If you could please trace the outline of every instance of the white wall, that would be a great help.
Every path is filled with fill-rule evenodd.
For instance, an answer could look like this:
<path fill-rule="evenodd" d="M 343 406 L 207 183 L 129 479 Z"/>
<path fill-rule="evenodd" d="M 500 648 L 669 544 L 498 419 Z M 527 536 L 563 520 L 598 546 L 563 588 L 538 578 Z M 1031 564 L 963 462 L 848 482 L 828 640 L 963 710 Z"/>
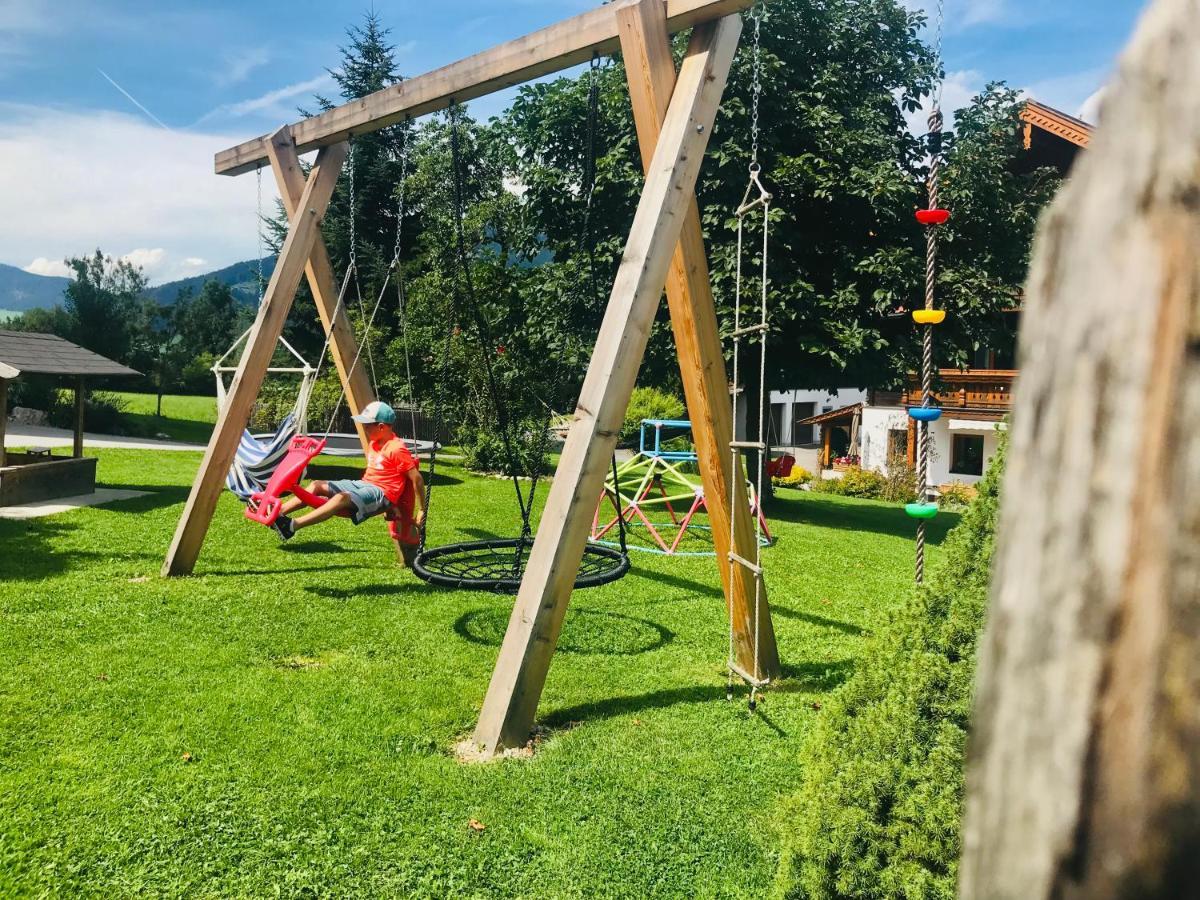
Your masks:
<path fill-rule="evenodd" d="M 941 418 L 930 424 L 930 432 L 932 448 L 929 475 L 930 483 L 935 485 L 955 481 L 971 484 L 981 481 L 981 476 L 951 473 L 952 439 L 954 434 L 983 435 L 983 472 L 998 446 L 999 438 L 997 423 L 956 420 L 947 412 Z M 887 471 L 887 448 L 888 430 L 907 430 L 908 418 L 906 410 L 898 407 L 864 407 L 862 421 L 862 467 L 883 472 Z"/>
<path fill-rule="evenodd" d="M 774 437 L 779 446 L 793 446 L 792 424 L 794 419 L 793 404 L 814 404 L 812 415 L 866 401 L 866 390 L 852 388 L 840 388 L 835 391 L 816 389 L 801 389 L 771 392 L 771 400 L 773 415 L 777 405 L 783 405 L 782 432 Z M 818 425 L 814 430 L 814 441 L 818 443 L 821 439 L 821 429 Z"/>

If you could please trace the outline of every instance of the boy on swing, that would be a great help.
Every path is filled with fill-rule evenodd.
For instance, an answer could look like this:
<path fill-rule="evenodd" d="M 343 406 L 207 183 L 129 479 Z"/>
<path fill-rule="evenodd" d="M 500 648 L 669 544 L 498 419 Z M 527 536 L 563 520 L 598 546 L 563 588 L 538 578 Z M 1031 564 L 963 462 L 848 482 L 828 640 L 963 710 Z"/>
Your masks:
<path fill-rule="evenodd" d="M 363 425 L 368 439 L 367 467 L 361 480 L 313 481 L 308 488 L 312 493 L 330 500 L 303 516 L 293 519 L 288 516 L 305 504 L 295 496 L 286 501 L 273 525 L 284 540 L 290 539 L 297 530 L 317 524 L 339 514 L 348 514 L 355 526 L 382 512 L 386 515 L 402 564 L 411 568 L 420 542 L 419 530 L 424 518 L 425 487 L 418 463 L 393 429 L 396 416 L 394 410 L 386 403 L 374 400 L 352 419 Z"/>

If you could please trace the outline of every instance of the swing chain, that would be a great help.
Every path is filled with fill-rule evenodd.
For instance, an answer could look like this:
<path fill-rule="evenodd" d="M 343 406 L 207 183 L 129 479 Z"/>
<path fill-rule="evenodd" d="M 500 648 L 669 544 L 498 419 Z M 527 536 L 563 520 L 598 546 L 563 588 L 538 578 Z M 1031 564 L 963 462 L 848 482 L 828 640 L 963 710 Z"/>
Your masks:
<path fill-rule="evenodd" d="M 761 41 L 760 37 L 762 16 L 762 6 L 756 3 L 752 10 L 751 17 L 753 23 L 752 52 L 751 115 L 751 146 L 749 171 L 756 174 L 761 168 L 758 160 L 759 140 L 759 109 L 762 86 L 761 72 L 762 68 L 761 57 Z"/>
<path fill-rule="evenodd" d="M 258 296 L 260 304 L 264 296 L 265 290 L 263 261 L 264 253 L 264 231 L 262 190 L 263 167 L 261 163 L 256 169 L 257 211 L 257 229 L 258 247 L 257 276 Z"/>
<path fill-rule="evenodd" d="M 353 268 L 356 264 L 357 241 L 356 222 L 356 190 L 357 146 L 351 138 L 349 154 L 349 165 L 348 182 L 349 194 L 348 198 L 349 238 L 348 266 Z"/>

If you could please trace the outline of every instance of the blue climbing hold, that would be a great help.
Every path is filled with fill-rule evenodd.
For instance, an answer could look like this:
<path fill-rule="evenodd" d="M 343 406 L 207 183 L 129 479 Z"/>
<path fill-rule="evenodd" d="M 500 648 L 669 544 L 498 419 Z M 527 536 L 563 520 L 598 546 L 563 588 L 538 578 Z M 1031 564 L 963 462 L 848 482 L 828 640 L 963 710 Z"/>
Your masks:
<path fill-rule="evenodd" d="M 917 421 L 931 422 L 937 420 L 941 414 L 941 409 L 936 407 L 908 407 L 908 413 L 911 418 Z"/>

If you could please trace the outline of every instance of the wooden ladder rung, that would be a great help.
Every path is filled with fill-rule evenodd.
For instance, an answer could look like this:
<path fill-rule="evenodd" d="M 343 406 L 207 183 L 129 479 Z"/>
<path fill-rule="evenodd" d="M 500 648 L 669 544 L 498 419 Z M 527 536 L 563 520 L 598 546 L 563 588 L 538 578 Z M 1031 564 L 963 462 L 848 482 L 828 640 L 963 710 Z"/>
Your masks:
<path fill-rule="evenodd" d="M 766 451 L 767 447 L 766 442 L 750 441 L 735 441 L 730 442 L 729 447 L 734 450 L 751 449 L 762 451 Z"/>
<path fill-rule="evenodd" d="M 753 333 L 765 333 L 769 330 L 769 326 L 765 322 L 757 325 L 747 326 L 735 329 L 732 333 L 732 337 L 736 338 Z"/>
<path fill-rule="evenodd" d="M 751 674 L 732 661 L 727 664 L 729 670 L 747 683 L 756 687 L 764 687 L 770 683 L 770 678 L 759 678 Z"/>
<path fill-rule="evenodd" d="M 763 573 L 762 567 L 755 563 L 743 557 L 731 550 L 728 554 L 729 560 L 743 566 L 750 571 L 757 577 L 761 577 Z"/>

